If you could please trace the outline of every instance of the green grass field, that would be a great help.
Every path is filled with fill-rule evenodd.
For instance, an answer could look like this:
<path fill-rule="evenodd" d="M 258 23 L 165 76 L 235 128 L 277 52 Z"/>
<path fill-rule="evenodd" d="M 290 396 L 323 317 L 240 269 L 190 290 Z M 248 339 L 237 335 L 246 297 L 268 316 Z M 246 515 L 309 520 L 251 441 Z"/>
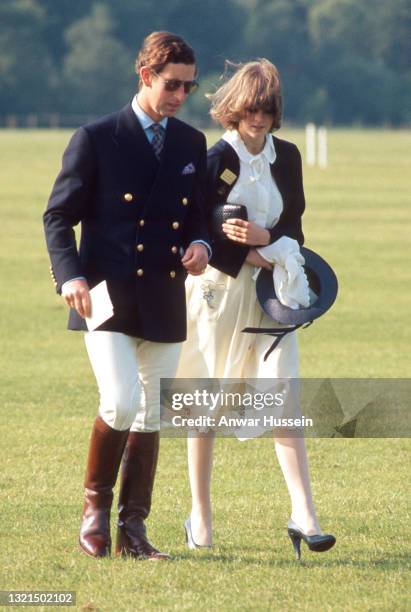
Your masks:
<path fill-rule="evenodd" d="M 87 444 L 98 401 L 97 392 L 80 334 L 65 332 L 66 309 L 51 283 L 41 219 L 69 131 L 0 131 L 1 205 L 0 244 L 1 316 L 0 392 L 1 404 L 0 497 L 1 501 L 0 590 L 76 590 L 78 609 L 93 610 L 348 610 L 409 610 L 409 439 L 307 439 L 315 500 L 322 526 L 337 536 L 337 546 L 328 553 L 316 556 L 304 547 L 302 564 L 296 564 L 285 529 L 289 513 L 288 495 L 269 439 L 243 443 L 224 438 L 217 441 L 213 487 L 215 542 L 213 551 L 194 554 L 185 548 L 182 525 L 189 509 L 184 439 L 163 439 L 153 505 L 148 525 L 153 542 L 174 555 L 172 563 L 133 562 L 114 558 L 98 562 L 78 552 L 77 542 Z M 312 327 L 300 333 L 301 374 L 308 377 L 411 377 L 410 356 L 410 202 L 411 132 L 338 130 L 329 132 L 329 169 L 304 169 L 307 209 L 304 219 L 306 245 L 321 253 L 335 267 L 340 283 L 340 295 L 333 309 Z M 282 130 L 278 135 L 296 142 L 303 151 L 304 132 Z M 218 134 L 209 133 L 210 145 Z"/>

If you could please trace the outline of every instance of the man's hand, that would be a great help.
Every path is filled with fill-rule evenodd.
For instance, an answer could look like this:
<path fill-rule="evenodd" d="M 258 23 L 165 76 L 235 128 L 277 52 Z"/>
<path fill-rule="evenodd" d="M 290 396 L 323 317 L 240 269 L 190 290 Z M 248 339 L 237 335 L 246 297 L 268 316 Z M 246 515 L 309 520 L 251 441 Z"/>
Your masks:
<path fill-rule="evenodd" d="M 245 261 L 249 264 L 258 267 L 263 268 L 268 270 L 272 270 L 273 266 L 266 260 L 260 255 L 256 249 L 250 249 L 247 256 Z"/>
<path fill-rule="evenodd" d="M 253 222 L 247 221 L 240 219 L 235 218 L 231 219 L 228 219 L 222 226 L 223 231 L 230 240 L 252 246 L 265 246 L 269 244 L 270 239 L 270 235 L 269 231 Z"/>
<path fill-rule="evenodd" d="M 89 317 L 91 314 L 91 305 L 88 285 L 86 280 L 74 280 L 64 284 L 64 289 L 62 292 L 62 296 L 68 306 L 75 309 L 82 318 Z"/>
<path fill-rule="evenodd" d="M 203 273 L 208 263 L 208 251 L 204 244 L 198 243 L 194 243 L 189 246 L 181 260 L 187 272 L 192 275 L 199 275 Z"/>

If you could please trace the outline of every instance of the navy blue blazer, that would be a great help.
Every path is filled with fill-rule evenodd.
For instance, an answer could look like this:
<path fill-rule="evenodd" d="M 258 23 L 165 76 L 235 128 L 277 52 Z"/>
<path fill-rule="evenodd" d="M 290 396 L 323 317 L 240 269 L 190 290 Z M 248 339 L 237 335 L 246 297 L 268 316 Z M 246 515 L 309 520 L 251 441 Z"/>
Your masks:
<path fill-rule="evenodd" d="M 54 185 L 44 217 L 46 240 L 51 262 L 51 273 L 58 293 L 65 281 L 81 276 L 85 276 L 91 288 L 106 279 L 115 315 L 97 329 L 115 331 L 157 342 L 178 342 L 186 339 L 185 270 L 181 263 L 181 253 L 194 239 L 209 242 L 204 213 L 204 198 L 206 167 L 206 142 L 203 134 L 176 118 L 169 118 L 160 164 L 130 104 L 120 111 L 78 129 L 74 134 L 63 156 L 62 167 Z M 74 330 L 86 330 L 85 321 L 71 308 L 68 327 Z M 81 222 L 81 237 L 79 250 L 76 245 L 73 227 Z"/>
<path fill-rule="evenodd" d="M 283 236 L 287 236 L 296 240 L 301 246 L 304 242 L 304 236 L 302 230 L 301 218 L 305 208 L 305 200 L 303 187 L 301 155 L 294 144 L 273 136 L 276 153 L 276 159 L 270 167 L 272 176 L 275 181 L 283 199 L 283 211 L 277 223 L 270 231 L 270 244 Z M 213 208 L 226 201 L 240 174 L 240 161 L 236 152 L 227 141 L 221 139 L 208 151 L 207 164 L 207 173 L 206 196 L 207 216 L 210 227 Z M 224 241 L 214 240 L 211 234 L 213 253 L 209 263 L 214 267 L 233 277 L 237 276 L 247 256 L 250 247 L 233 242 L 229 240 Z"/>

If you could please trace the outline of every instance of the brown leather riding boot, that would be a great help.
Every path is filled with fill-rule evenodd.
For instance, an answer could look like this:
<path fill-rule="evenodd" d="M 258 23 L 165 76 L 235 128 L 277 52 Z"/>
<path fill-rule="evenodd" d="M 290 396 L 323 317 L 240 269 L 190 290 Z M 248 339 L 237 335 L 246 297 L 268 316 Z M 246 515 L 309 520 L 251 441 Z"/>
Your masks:
<path fill-rule="evenodd" d="M 91 557 L 104 557 L 109 555 L 111 551 L 110 522 L 110 513 L 113 497 L 113 488 L 115 484 L 122 456 L 128 435 L 128 430 L 122 431 L 115 430 L 106 424 L 99 415 L 95 420 L 91 436 L 85 480 L 85 500 L 80 531 L 79 544 L 82 550 Z"/>
<path fill-rule="evenodd" d="M 170 556 L 159 551 L 151 545 L 146 535 L 146 528 L 144 522 L 150 512 L 153 487 L 157 463 L 159 446 L 159 432 L 130 432 L 124 453 L 121 474 L 121 485 L 119 497 L 119 508 L 116 553 L 125 556 L 130 556 L 137 559 L 161 560 L 170 559 Z"/>

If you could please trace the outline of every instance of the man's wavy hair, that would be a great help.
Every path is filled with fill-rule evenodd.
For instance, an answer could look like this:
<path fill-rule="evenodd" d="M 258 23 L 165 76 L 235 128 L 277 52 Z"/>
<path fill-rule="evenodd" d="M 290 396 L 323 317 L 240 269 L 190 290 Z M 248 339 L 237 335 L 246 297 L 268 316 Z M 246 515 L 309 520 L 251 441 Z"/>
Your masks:
<path fill-rule="evenodd" d="M 232 67 L 237 70 L 215 93 L 206 95 L 211 101 L 210 116 L 226 129 L 237 129 L 240 121 L 247 112 L 254 112 L 258 109 L 273 115 L 272 132 L 281 126 L 282 112 L 282 104 L 281 85 L 279 73 L 275 65 L 265 58 L 260 58 L 244 64 L 234 64 L 226 60 L 226 70 Z"/>
<path fill-rule="evenodd" d="M 160 31 L 152 33 L 146 37 L 135 61 L 135 71 L 138 76 L 142 66 L 147 66 L 151 68 L 156 72 L 160 73 L 168 63 L 180 63 L 188 65 L 195 65 L 196 61 L 194 51 L 181 37 L 166 31 Z"/>

